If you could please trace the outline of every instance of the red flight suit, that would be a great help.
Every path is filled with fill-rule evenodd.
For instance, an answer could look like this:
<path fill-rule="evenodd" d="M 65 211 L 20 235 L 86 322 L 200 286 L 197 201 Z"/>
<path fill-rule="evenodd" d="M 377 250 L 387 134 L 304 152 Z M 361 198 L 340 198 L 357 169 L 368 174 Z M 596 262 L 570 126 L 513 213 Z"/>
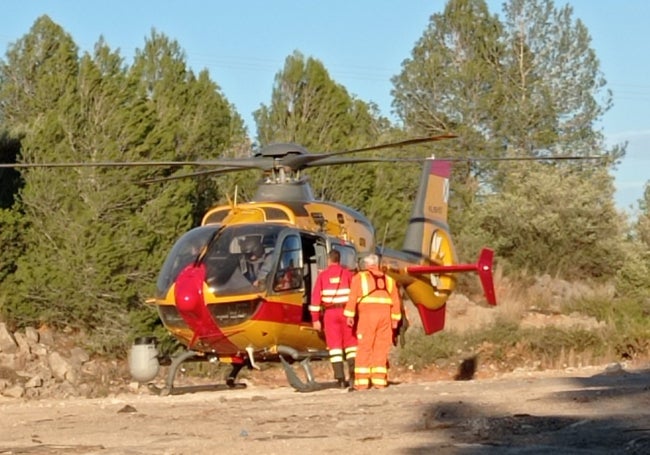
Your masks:
<path fill-rule="evenodd" d="M 354 389 L 366 389 L 372 386 L 376 388 L 382 388 L 388 386 L 388 357 L 392 344 L 392 331 L 397 325 L 401 318 L 401 300 L 396 283 L 392 278 L 386 275 L 376 267 L 370 267 L 354 276 L 350 288 L 350 298 L 344 310 L 344 316 L 352 318 L 358 315 L 356 331 L 358 342 L 355 370 Z"/>
<path fill-rule="evenodd" d="M 339 264 L 332 263 L 318 275 L 312 294 L 309 309 L 313 321 L 319 321 L 321 310 L 323 311 L 323 328 L 331 362 L 337 379 L 342 379 L 336 365 L 337 361 L 342 366 L 343 360 L 347 360 L 350 365 L 355 357 L 357 348 L 357 341 L 352 328 L 347 326 L 346 319 L 343 314 L 343 310 L 348 301 L 350 292 L 350 284 L 353 276 L 352 272 Z"/>

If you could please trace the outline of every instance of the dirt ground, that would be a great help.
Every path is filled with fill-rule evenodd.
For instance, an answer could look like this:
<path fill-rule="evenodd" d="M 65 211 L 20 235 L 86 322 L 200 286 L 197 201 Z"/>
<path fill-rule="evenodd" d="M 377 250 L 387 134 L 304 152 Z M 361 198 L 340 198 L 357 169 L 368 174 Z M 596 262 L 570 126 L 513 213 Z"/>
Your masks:
<path fill-rule="evenodd" d="M 287 386 L 250 383 L 246 389 L 206 391 L 204 386 L 176 384 L 181 394 L 158 396 L 141 387 L 136 391 L 99 399 L 31 400 L 0 398 L 0 454 L 178 454 L 251 453 L 282 454 L 304 453 L 395 454 L 573 454 L 650 453 L 650 365 L 621 366 L 615 365 L 549 372 L 521 372 L 464 381 L 445 379 L 434 380 L 407 374 L 398 374 L 388 389 L 353 393 L 331 388 L 309 393 L 299 393 Z"/>

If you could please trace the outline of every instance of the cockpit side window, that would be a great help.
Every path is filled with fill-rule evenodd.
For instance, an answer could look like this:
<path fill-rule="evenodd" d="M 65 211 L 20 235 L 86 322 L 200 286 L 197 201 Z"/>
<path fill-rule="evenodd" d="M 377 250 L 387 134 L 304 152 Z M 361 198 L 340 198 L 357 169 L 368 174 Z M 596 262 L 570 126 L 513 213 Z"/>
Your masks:
<path fill-rule="evenodd" d="M 299 234 L 293 234 L 285 237 L 280 251 L 278 268 L 274 278 L 274 285 L 273 287 L 275 291 L 283 291 L 297 289 L 301 288 L 303 284 L 302 275 L 302 246 Z"/>
<path fill-rule="evenodd" d="M 356 252 L 354 248 L 350 246 L 335 243 L 331 245 L 331 248 L 340 252 L 341 258 L 341 265 L 352 271 L 356 271 L 357 267 L 357 256 Z"/>
<path fill-rule="evenodd" d="M 206 272 L 206 281 L 212 293 L 221 296 L 258 292 L 263 287 L 272 266 L 275 256 L 273 250 L 280 231 L 284 228 L 277 225 L 242 224 L 228 227 L 220 234 L 210 246 L 205 256 Z"/>

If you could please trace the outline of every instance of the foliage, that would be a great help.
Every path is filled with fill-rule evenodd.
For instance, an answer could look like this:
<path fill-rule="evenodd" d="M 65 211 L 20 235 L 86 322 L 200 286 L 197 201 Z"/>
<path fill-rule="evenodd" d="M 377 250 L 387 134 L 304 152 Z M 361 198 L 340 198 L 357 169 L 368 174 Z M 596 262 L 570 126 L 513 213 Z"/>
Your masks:
<path fill-rule="evenodd" d="M 578 299 L 567 302 L 563 305 L 563 311 L 567 313 L 577 312 L 583 314 L 593 317 L 605 323 L 613 330 L 624 332 L 636 331 L 630 329 L 635 326 L 642 327 L 646 330 L 650 329 L 650 320 L 648 320 L 648 314 L 650 314 L 650 300 L 644 299 L 635 299 L 627 297 L 616 298 L 614 302 L 610 299 L 602 297 L 598 298 L 588 298 Z"/>
<path fill-rule="evenodd" d="M 567 352 L 574 351 L 577 355 L 587 353 L 590 358 L 601 358 L 607 351 L 607 345 L 606 340 L 601 333 L 580 328 L 562 328 L 550 326 L 541 329 L 528 329 L 522 330 L 522 342 L 525 346 L 522 351 L 528 352 L 531 358 L 542 360 L 546 366 L 557 367 L 570 366 L 568 365 L 556 364 L 557 360 L 565 357 Z"/>
<path fill-rule="evenodd" d="M 574 311 L 593 316 L 607 324 L 603 334 L 607 345 L 613 352 L 617 359 L 629 359 L 646 355 L 650 346 L 650 303 L 646 290 L 646 295 L 640 295 L 636 292 L 616 298 L 613 302 L 611 299 L 585 299 L 572 302 L 566 306 L 566 311 Z"/>
<path fill-rule="evenodd" d="M 556 286 L 547 283 L 536 290 L 528 284 L 504 284 L 509 291 L 495 311 L 495 319 L 475 329 L 457 330 L 450 329 L 426 337 L 421 330 L 414 329 L 407 332 L 408 343 L 397 351 L 399 364 L 421 368 L 434 363 L 440 365 L 460 363 L 462 359 L 477 357 L 481 363 L 501 370 L 521 367 L 534 368 L 562 368 L 590 364 L 600 364 L 646 357 L 650 343 L 650 300 L 647 295 L 634 294 L 618 296 L 613 295 L 611 285 L 587 285 L 583 283 L 569 283 L 559 279 Z M 532 311 L 540 312 L 548 317 L 532 321 L 547 321 L 546 325 L 522 324 L 523 317 Z M 469 326 L 475 327 L 473 319 L 469 316 Z"/>
<path fill-rule="evenodd" d="M 101 351 L 112 351 L 124 344 L 131 313 L 140 311 L 144 298 L 152 292 L 155 274 L 174 238 L 194 224 L 202 210 L 218 196 L 204 187 L 199 193 L 196 181 L 188 180 L 167 186 L 138 186 L 133 183 L 174 173 L 175 169 L 82 167 L 70 169 L 30 169 L 22 172 L 24 186 L 20 192 L 23 214 L 25 250 L 17 260 L 15 272 L 1 285 L 6 295 L 3 314 L 18 325 L 47 323 L 56 327 L 66 326 L 92 333 L 91 344 Z M 197 79 L 187 66 L 177 44 L 154 32 L 137 54 L 131 68 L 124 66 L 122 58 L 99 39 L 93 55 L 77 56 L 77 49 L 69 36 L 45 15 L 37 20 L 30 32 L 10 49 L 1 70 L 3 84 L 0 88 L 4 118 L 11 131 L 22 134 L 20 159 L 24 161 L 61 161 L 82 162 L 197 159 L 202 150 L 217 151 L 243 139 L 242 121 L 204 73 Z"/>
<path fill-rule="evenodd" d="M 642 242 L 632 241 L 626 244 L 626 250 L 625 260 L 617 271 L 614 277 L 614 281 L 618 296 L 636 299 L 646 299 L 650 297 L 650 250 Z"/>
<path fill-rule="evenodd" d="M 26 228 L 25 221 L 17 210 L 7 209 L 0 208 L 0 244 L 3 245 L 3 252 L 0 256 L 0 282 L 15 272 L 16 268 L 16 262 L 24 250 L 24 245 L 22 241 L 22 237 L 20 233 Z"/>
<path fill-rule="evenodd" d="M 509 173 L 503 182 L 509 189 L 501 194 L 485 196 L 462 230 L 471 232 L 481 240 L 490 242 L 508 272 L 526 269 L 530 273 L 544 273 L 559 274 L 566 279 L 594 277 L 609 277 L 615 274 L 623 262 L 621 245 L 624 241 L 621 231 L 625 221 L 617 214 L 613 201 L 613 185 L 605 170 L 597 167 L 590 169 L 578 166 L 558 166 L 546 163 L 527 163 L 521 166 L 509 165 Z"/>
<path fill-rule="evenodd" d="M 350 96 L 345 88 L 332 81 L 322 63 L 312 58 L 306 58 L 297 51 L 286 59 L 284 69 L 276 75 L 270 106 L 263 105 L 254 114 L 258 127 L 258 139 L 261 145 L 273 142 L 292 142 L 301 144 L 312 152 L 326 152 L 346 149 L 366 145 L 378 135 L 377 120 L 373 118 L 370 106 Z M 349 166 L 326 167 L 310 171 L 315 196 L 320 199 L 345 201 L 354 198 L 350 204 L 358 207 L 372 190 L 372 173 L 365 169 Z M 350 186 L 354 186 L 356 191 L 350 191 Z M 350 180 L 354 180 L 355 184 L 351 185 Z"/>
<path fill-rule="evenodd" d="M 647 181 L 645 187 L 643 197 L 639 202 L 639 215 L 635 226 L 636 236 L 641 243 L 645 247 L 646 251 L 650 251 L 650 181 Z"/>
<path fill-rule="evenodd" d="M 446 157 L 470 157 L 499 156 L 502 152 L 504 138 L 492 134 L 496 120 L 494 114 L 502 100 L 499 95 L 501 82 L 498 77 L 501 72 L 500 63 L 504 50 L 500 38 L 502 34 L 502 25 L 496 17 L 490 14 L 485 2 L 469 0 L 453 0 L 447 3 L 443 12 L 432 15 L 428 27 L 413 48 L 410 58 L 403 61 L 401 73 L 393 78 L 393 105 L 395 112 L 403 122 L 407 131 L 417 135 L 425 135 L 451 132 L 458 135 L 458 139 L 440 144 L 442 152 L 435 155 Z M 483 162 L 472 161 L 453 168 L 451 210 L 452 224 L 462 225 L 462 221 L 454 221 L 453 216 L 468 209 L 478 188 L 479 180 L 489 169 L 490 165 Z"/>
<path fill-rule="evenodd" d="M 197 76 L 187 69 L 184 53 L 176 42 L 153 30 L 142 51 L 137 51 L 134 63 L 130 70 L 130 76 L 138 82 L 141 95 L 149 100 L 148 107 L 156 118 L 150 137 L 154 140 L 150 158 L 189 161 L 232 155 L 232 150 L 240 150 L 245 143 L 243 121 L 221 92 L 217 84 L 211 81 L 207 72 L 203 71 Z M 174 200 L 168 201 L 171 207 L 185 206 L 191 213 L 190 225 L 198 225 L 206 209 L 218 202 L 224 201 L 226 193 L 219 190 L 219 186 L 209 179 L 204 178 L 184 179 L 174 185 Z M 163 169 L 156 175 L 160 177 L 187 173 L 186 169 Z M 221 186 L 229 188 L 221 179 Z"/>
<path fill-rule="evenodd" d="M 621 239 L 620 221 L 613 204 L 613 178 L 608 172 L 624 151 L 620 146 L 605 151 L 602 133 L 592 127 L 611 106 L 611 94 L 603 91 L 604 81 L 586 29 L 580 21 L 573 21 L 571 7 L 556 9 L 550 0 L 512 0 L 504 4 L 504 20 L 490 14 L 484 0 L 450 0 L 442 13 L 432 15 L 429 26 L 413 49 L 411 57 L 404 61 L 401 73 L 393 79 L 394 106 L 407 129 L 424 133 L 451 131 L 460 134 L 451 156 L 473 156 L 481 158 L 531 157 L 578 155 L 597 155 L 605 158 L 599 165 L 577 164 L 535 165 L 530 162 L 517 166 L 480 160 L 454 167 L 452 186 L 450 225 L 455 233 L 461 259 L 472 258 L 481 244 L 495 245 L 499 259 L 515 268 L 561 273 L 569 270 L 577 276 L 602 276 L 612 272 L 621 261 L 619 250 L 613 246 Z"/>
<path fill-rule="evenodd" d="M 650 296 L 650 181 L 645 186 L 643 197 L 639 202 L 639 211 L 638 216 L 632 226 L 632 230 L 629 241 L 625 243 L 626 259 L 616 274 L 615 281 L 618 294 L 633 299 L 647 300 Z"/>
<path fill-rule="evenodd" d="M 15 197 L 19 187 L 21 186 L 20 174 L 17 170 L 9 168 L 4 168 L 0 170 L 0 181 L 2 184 L 0 187 L 0 209 L 5 208 L 9 208 L 13 206 L 15 202 Z M 0 134 L 0 163 L 14 163 L 20 152 L 20 142 L 17 138 L 12 137 L 6 130 Z"/>

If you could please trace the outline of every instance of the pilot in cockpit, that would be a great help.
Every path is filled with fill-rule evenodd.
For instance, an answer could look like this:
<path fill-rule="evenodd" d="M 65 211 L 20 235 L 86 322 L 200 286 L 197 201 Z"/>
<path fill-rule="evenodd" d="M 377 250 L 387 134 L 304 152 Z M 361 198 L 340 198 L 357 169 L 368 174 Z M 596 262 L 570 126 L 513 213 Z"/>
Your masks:
<path fill-rule="evenodd" d="M 244 265 L 245 269 L 243 272 L 244 276 L 255 286 L 260 286 L 264 282 L 270 271 L 271 266 L 270 261 L 270 253 L 266 253 L 265 249 L 261 241 L 260 236 L 249 236 L 240 242 L 240 248 L 245 260 Z"/>

